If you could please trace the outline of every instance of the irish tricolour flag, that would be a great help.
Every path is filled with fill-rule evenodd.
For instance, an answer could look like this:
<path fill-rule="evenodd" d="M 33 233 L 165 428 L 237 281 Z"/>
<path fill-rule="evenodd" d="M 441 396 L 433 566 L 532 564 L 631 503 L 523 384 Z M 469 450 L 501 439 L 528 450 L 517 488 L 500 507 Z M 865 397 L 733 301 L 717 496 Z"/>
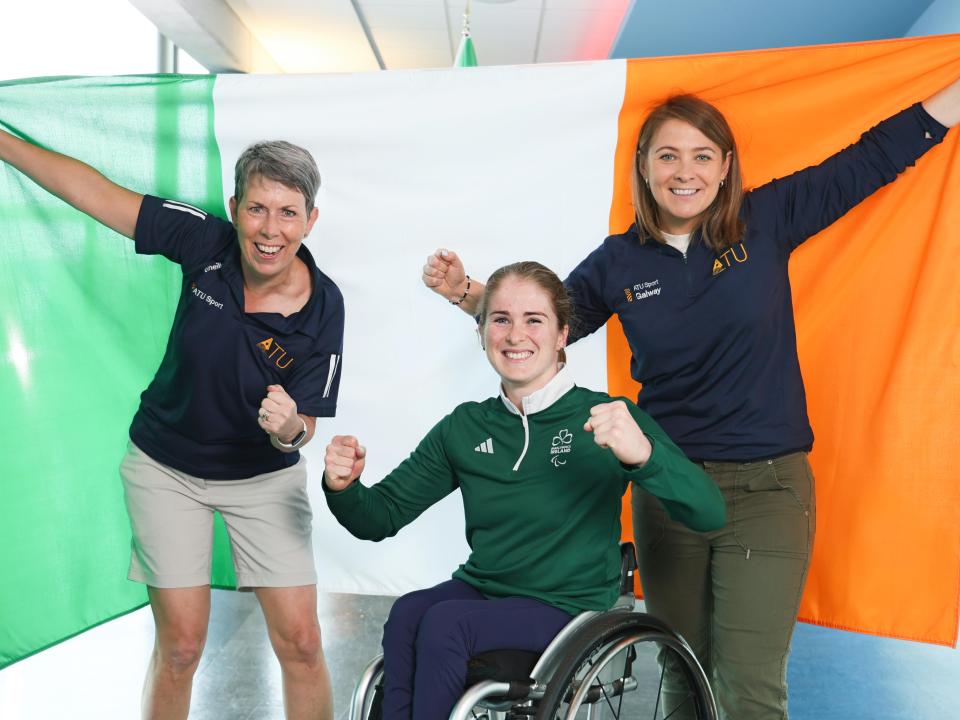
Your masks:
<path fill-rule="evenodd" d="M 318 563 L 322 590 L 395 594 L 444 579 L 466 556 L 459 497 L 448 498 L 393 540 L 377 544 L 355 541 L 328 516 L 320 489 L 323 445 L 332 433 L 356 433 L 369 449 L 367 481 L 375 480 L 405 457 L 430 426 L 462 400 L 489 397 L 498 388 L 467 319 L 421 286 L 418 272 L 427 254 L 441 246 L 457 249 L 476 278 L 519 259 L 537 259 L 564 275 L 608 234 L 630 225 L 629 172 L 637 128 L 649 104 L 675 91 L 698 92 L 727 112 L 739 137 L 748 184 L 755 185 L 813 163 L 853 141 L 866 128 L 960 75 L 960 38 L 951 37 L 693 57 L 562 65 L 313 76 L 139 77 L 35 80 L 0 84 L 0 124 L 42 145 L 81 158 L 126 187 L 186 201 L 222 215 L 233 187 L 232 164 L 243 146 L 258 139 L 285 138 L 311 149 L 321 167 L 320 219 L 308 241 L 319 263 L 345 292 L 347 322 L 338 417 L 323 421 L 309 450 Z M 956 131 L 914 168 L 797 251 L 791 267 L 801 358 L 817 442 L 813 455 L 819 505 L 816 551 L 801 618 L 826 625 L 947 644 L 955 643 L 960 579 L 960 452 L 960 324 L 958 158 Z M 143 588 L 125 580 L 130 535 L 117 472 L 131 415 L 161 356 L 179 289 L 179 269 L 161 259 L 135 256 L 131 244 L 50 197 L 15 171 L 1 167 L 0 189 L 0 667 L 145 603 Z M 632 395 L 625 344 L 615 323 L 569 352 L 578 384 Z M 229 565 L 221 542 L 213 583 L 230 585 Z"/>

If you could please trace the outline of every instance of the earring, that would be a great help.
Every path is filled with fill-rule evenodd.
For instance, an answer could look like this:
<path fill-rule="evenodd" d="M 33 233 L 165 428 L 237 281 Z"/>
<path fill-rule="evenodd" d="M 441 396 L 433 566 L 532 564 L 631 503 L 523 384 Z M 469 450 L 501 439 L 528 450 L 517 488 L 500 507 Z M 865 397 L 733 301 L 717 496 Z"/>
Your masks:
<path fill-rule="evenodd" d="M 719 184 L 720 188 L 723 188 L 725 184 L 725 178 L 724 178 L 722 179 L 721 179 Z"/>
<path fill-rule="evenodd" d="M 649 188 L 650 182 L 648 177 L 644 179 L 647 187 Z"/>

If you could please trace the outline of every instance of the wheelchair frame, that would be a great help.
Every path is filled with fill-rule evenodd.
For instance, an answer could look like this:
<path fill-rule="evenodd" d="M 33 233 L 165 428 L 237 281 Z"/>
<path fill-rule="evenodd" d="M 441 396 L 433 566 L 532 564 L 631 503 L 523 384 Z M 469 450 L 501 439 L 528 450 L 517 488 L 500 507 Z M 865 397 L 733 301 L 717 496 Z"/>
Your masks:
<path fill-rule="evenodd" d="M 485 680 L 468 687 L 451 712 L 448 720 L 471 720 L 478 707 L 492 720 L 505 718 L 507 712 L 518 717 L 534 717 L 538 720 L 573 720 L 580 708 L 585 706 L 588 720 L 594 718 L 600 702 L 637 689 L 637 681 L 631 674 L 636 644 L 653 642 L 660 648 L 673 651 L 688 687 L 692 704 L 684 716 L 702 720 L 717 720 L 717 711 L 709 683 L 695 655 L 683 638 L 664 622 L 650 615 L 634 610 L 633 575 L 636 565 L 632 543 L 622 544 L 621 595 L 612 609 L 603 612 L 591 611 L 578 614 L 557 634 L 541 655 L 527 678 L 510 681 Z M 374 694 L 372 690 L 382 677 L 383 654 L 377 656 L 367 665 L 357 683 L 351 699 L 350 720 L 367 720 Z M 659 709 L 663 678 L 662 672 L 656 701 Z M 624 675 L 613 669 L 615 664 L 623 664 Z"/>

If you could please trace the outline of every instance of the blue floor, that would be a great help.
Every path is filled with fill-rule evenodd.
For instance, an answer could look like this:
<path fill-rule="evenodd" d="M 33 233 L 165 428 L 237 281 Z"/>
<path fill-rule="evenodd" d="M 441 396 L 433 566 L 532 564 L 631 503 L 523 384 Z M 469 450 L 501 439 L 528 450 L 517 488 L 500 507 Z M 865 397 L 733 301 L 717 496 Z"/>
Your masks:
<path fill-rule="evenodd" d="M 893 640 L 818 627 L 800 623 L 796 630 L 788 672 L 790 720 L 826 720 L 860 718 L 874 720 L 957 720 L 960 716 L 960 650 L 899 640 Z"/>
<path fill-rule="evenodd" d="M 960 720 L 960 650 L 873 637 L 801 624 L 797 628 L 788 672 L 791 720 Z M 152 641 L 152 619 L 145 608 L 0 671 L 0 720 L 126 720 L 137 717 L 141 684 Z M 252 594 L 215 591 L 208 643 L 195 680 L 190 720 L 283 720 L 280 674 L 268 642 L 262 616 Z M 380 629 L 393 598 L 328 594 L 320 596 L 319 612 L 326 654 L 333 682 L 336 720 L 346 720 L 351 689 L 363 666 L 379 648 Z"/>

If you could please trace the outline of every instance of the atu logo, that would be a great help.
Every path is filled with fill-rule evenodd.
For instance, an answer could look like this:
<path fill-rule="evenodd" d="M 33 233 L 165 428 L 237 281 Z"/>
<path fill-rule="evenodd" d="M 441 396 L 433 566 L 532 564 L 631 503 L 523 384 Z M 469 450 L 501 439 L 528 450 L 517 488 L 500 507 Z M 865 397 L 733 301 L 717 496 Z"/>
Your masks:
<path fill-rule="evenodd" d="M 748 256 L 744 243 L 740 242 L 739 247 L 742 257 L 738 254 L 736 246 L 728 249 L 714 261 L 712 271 L 713 277 L 718 275 L 731 266 L 731 258 L 738 263 L 747 262 Z"/>
<path fill-rule="evenodd" d="M 255 344 L 267 354 L 268 359 L 273 361 L 278 368 L 283 369 L 287 367 L 293 362 L 294 358 L 289 357 L 284 365 L 280 363 L 283 359 L 288 357 L 286 352 L 272 337 Z"/>

